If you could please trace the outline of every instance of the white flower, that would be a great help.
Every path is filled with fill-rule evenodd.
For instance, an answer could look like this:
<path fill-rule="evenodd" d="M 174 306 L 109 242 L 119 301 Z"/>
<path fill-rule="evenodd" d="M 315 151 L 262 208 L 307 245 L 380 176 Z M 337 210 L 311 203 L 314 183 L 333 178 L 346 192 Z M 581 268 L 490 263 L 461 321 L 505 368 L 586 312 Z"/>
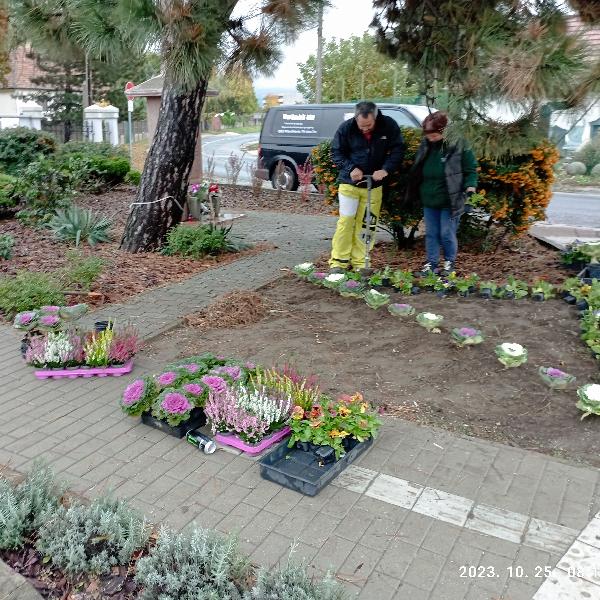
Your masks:
<path fill-rule="evenodd" d="M 600 402 L 600 384 L 590 384 L 585 387 L 584 391 L 585 395 L 589 401 Z"/>
<path fill-rule="evenodd" d="M 307 262 L 306 263 L 302 263 L 296 266 L 297 269 L 305 271 L 310 269 L 313 267 L 313 263 Z"/>
<path fill-rule="evenodd" d="M 439 319 L 439 315 L 438 315 L 434 313 L 425 312 L 423 313 L 422 314 L 422 319 L 426 320 L 435 321 Z"/>
<path fill-rule="evenodd" d="M 332 283 L 336 283 L 341 281 L 345 279 L 345 275 L 343 274 L 333 273 L 335 274 L 330 274 L 325 278 L 328 282 Z"/>
<path fill-rule="evenodd" d="M 508 355 L 514 357 L 522 356 L 524 353 L 524 349 L 522 345 L 515 343 L 503 343 L 499 346 L 503 352 Z"/>

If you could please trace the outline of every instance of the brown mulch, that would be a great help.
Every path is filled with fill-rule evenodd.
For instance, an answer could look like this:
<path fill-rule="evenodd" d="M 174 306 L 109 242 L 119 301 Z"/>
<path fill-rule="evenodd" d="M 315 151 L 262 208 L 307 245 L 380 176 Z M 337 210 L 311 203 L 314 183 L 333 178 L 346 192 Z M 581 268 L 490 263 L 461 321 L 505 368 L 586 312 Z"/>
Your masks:
<path fill-rule="evenodd" d="M 232 327 L 247 326 L 259 322 L 272 312 L 274 304 L 259 293 L 239 290 L 231 292 L 221 297 L 214 303 L 205 309 L 185 316 L 184 320 L 186 325 L 204 330 L 226 327 Z"/>

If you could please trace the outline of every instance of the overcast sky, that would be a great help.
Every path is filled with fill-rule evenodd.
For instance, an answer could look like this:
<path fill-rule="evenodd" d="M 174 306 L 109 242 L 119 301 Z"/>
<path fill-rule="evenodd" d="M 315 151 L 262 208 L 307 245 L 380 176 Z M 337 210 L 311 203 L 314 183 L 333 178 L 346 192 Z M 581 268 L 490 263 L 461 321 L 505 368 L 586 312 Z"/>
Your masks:
<path fill-rule="evenodd" d="M 332 7 L 325 9 L 323 23 L 323 35 L 327 39 L 334 37 L 338 39 L 346 39 L 354 35 L 362 35 L 368 28 L 374 14 L 372 0 L 331 0 Z M 290 88 L 295 89 L 299 73 L 297 63 L 304 63 L 311 53 L 316 55 L 317 43 L 317 32 L 316 28 L 301 34 L 293 46 L 284 48 L 284 60 L 272 78 L 257 77 L 254 82 L 255 89 L 274 88 Z"/>

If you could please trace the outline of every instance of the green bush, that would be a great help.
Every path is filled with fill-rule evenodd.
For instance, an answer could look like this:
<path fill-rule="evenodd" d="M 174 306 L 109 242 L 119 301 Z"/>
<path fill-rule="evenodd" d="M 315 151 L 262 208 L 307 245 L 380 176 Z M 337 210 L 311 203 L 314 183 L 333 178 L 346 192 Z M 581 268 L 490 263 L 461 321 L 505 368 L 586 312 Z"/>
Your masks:
<path fill-rule="evenodd" d="M 112 157 L 127 158 L 128 154 L 123 148 L 104 142 L 95 142 L 71 141 L 66 143 L 59 145 L 56 152 L 58 157 L 63 157 L 72 154 L 95 156 Z"/>
<path fill-rule="evenodd" d="M 57 508 L 64 489 L 64 485 L 56 481 L 53 471 L 40 462 L 35 462 L 25 481 L 15 486 L 4 478 L 0 478 L 0 549 L 17 549 L 22 547 L 29 536 L 42 525 L 43 517 Z"/>
<path fill-rule="evenodd" d="M 139 171 L 135 170 L 130 170 L 125 177 L 124 182 L 133 185 L 137 186 L 140 184 L 141 178 L 141 174 Z"/>
<path fill-rule="evenodd" d="M 55 214 L 48 223 L 47 227 L 52 230 L 56 237 L 61 241 L 69 243 L 74 243 L 76 247 L 82 242 L 87 241 L 90 246 L 94 246 L 98 243 L 109 241 L 110 237 L 108 230 L 111 226 L 111 222 L 106 216 L 95 214 L 91 209 L 87 209 L 74 205 L 64 209 L 56 210 Z"/>
<path fill-rule="evenodd" d="M 77 183 L 77 175 L 53 158 L 42 158 L 24 167 L 15 186 L 15 194 L 26 204 L 27 208 L 36 210 L 42 215 L 50 213 L 55 209 L 67 205 L 73 197 Z"/>
<path fill-rule="evenodd" d="M 105 261 L 101 258 L 96 256 L 85 256 L 79 251 L 74 249 L 67 252 L 67 258 L 68 264 L 62 272 L 61 278 L 66 288 L 75 288 L 88 291 L 93 283 L 97 280 L 105 265 Z"/>
<path fill-rule="evenodd" d="M 587 143 L 578 151 L 573 156 L 574 161 L 585 163 L 588 174 L 594 166 L 600 163 L 600 135 L 598 135 Z"/>
<path fill-rule="evenodd" d="M 7 275 L 0 277 L 0 309 L 7 318 L 11 319 L 16 313 L 28 310 L 32 310 L 47 305 L 57 305 L 61 306 L 66 304 L 62 286 L 54 274 L 20 271 L 15 276 Z"/>
<path fill-rule="evenodd" d="M 245 581 L 250 573 L 249 559 L 239 551 L 235 539 L 222 537 L 214 532 L 196 528 L 189 534 L 182 533 L 176 534 L 162 527 L 156 543 L 149 556 L 140 559 L 136 566 L 136 581 L 145 588 L 140 597 L 143 600 L 241 600 Z"/>
<path fill-rule="evenodd" d="M 21 127 L 0 130 L 0 170 L 4 171 L 10 174 L 16 174 L 22 169 L 42 156 L 46 156 L 54 153 L 56 149 L 56 141 L 54 137 L 48 133 L 32 129 Z"/>
<path fill-rule="evenodd" d="M 113 566 L 128 564 L 135 552 L 144 547 L 148 541 L 150 529 L 145 519 L 135 510 L 129 507 L 126 502 L 108 497 L 96 498 L 89 506 L 75 504 L 68 508 L 61 506 L 44 520 L 40 528 L 36 547 L 43 554 L 51 559 L 53 564 L 72 577 L 85 573 L 94 574 L 108 574 Z"/>
<path fill-rule="evenodd" d="M 0 209 L 14 207 L 17 203 L 17 199 L 15 195 L 15 188 L 16 178 L 0 172 Z"/>
<path fill-rule="evenodd" d="M 0 234 L 0 258 L 7 260 L 11 259 L 12 253 L 12 249 L 14 245 L 14 238 L 9 234 Z"/>
<path fill-rule="evenodd" d="M 207 255 L 239 251 L 250 246 L 231 235 L 231 227 L 224 228 L 211 225 L 179 225 L 168 231 L 166 244 L 161 253 L 167 255 L 178 255 L 195 258 L 201 258 Z"/>

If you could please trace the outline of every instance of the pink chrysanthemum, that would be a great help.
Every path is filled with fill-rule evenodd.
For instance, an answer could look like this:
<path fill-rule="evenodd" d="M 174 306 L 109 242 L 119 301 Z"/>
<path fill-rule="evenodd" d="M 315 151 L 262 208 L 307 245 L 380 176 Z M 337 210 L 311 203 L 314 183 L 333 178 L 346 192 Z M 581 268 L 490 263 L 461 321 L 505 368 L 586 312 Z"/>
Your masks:
<path fill-rule="evenodd" d="M 157 379 L 157 380 L 159 384 L 164 386 L 172 384 L 177 378 L 177 373 L 176 373 L 172 371 L 168 371 L 161 374 Z"/>
<path fill-rule="evenodd" d="M 139 400 L 142 396 L 144 391 L 145 385 L 143 380 L 139 379 L 128 385 L 124 391 L 123 396 L 123 404 L 129 406 L 133 404 Z"/>
<path fill-rule="evenodd" d="M 200 384 L 194 383 L 189 383 L 182 386 L 185 391 L 194 396 L 199 396 L 203 393 L 204 389 L 204 386 Z"/>
<path fill-rule="evenodd" d="M 178 392 L 170 392 L 165 395 L 162 401 L 161 406 L 166 412 L 174 414 L 183 414 L 192 408 L 191 404 L 185 396 Z"/>
<path fill-rule="evenodd" d="M 221 377 L 217 376 L 205 375 L 201 380 L 204 384 L 208 386 L 212 391 L 216 393 L 220 393 L 225 392 L 227 388 L 227 384 L 225 380 Z"/>

